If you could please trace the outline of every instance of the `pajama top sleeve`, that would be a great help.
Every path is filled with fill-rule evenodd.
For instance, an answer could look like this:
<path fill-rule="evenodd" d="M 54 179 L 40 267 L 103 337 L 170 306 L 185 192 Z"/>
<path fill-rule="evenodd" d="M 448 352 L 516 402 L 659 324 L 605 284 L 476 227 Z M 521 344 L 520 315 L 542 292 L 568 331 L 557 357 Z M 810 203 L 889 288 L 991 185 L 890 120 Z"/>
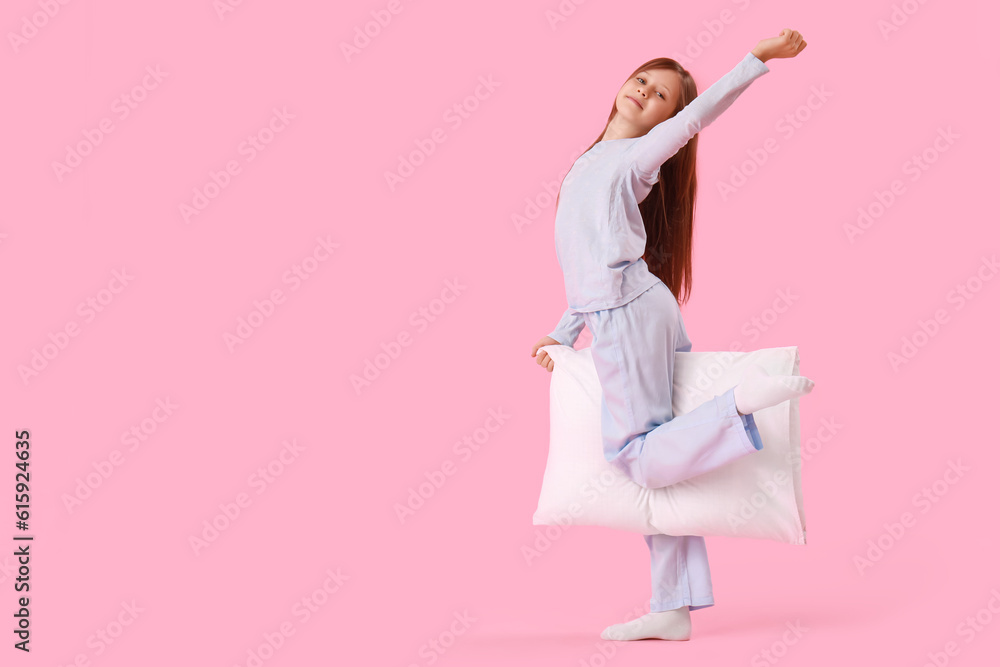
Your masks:
<path fill-rule="evenodd" d="M 583 316 L 572 308 L 568 308 L 564 313 L 553 332 L 547 335 L 551 338 L 557 340 L 560 344 L 573 347 L 585 324 Z"/>
<path fill-rule="evenodd" d="M 749 86 L 757 78 L 770 71 L 765 64 L 750 52 L 731 70 L 704 91 L 672 117 L 656 125 L 643 136 L 638 138 L 630 150 L 635 170 L 646 180 L 656 181 L 660 166 L 679 151 L 691 138 L 721 115 Z"/>

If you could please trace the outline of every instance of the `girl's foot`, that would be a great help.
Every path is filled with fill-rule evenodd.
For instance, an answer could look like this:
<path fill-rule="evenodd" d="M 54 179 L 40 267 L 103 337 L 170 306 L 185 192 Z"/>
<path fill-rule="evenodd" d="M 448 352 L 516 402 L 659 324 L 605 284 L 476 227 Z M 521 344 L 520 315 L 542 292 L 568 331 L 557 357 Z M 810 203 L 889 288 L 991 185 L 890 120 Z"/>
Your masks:
<path fill-rule="evenodd" d="M 660 612 L 651 612 L 634 620 L 624 623 L 610 626 L 601 633 L 601 638 L 606 640 L 625 641 L 629 640 L 648 639 L 676 640 L 680 641 L 689 640 L 691 633 L 691 624 L 689 607 L 685 605 L 677 609 Z"/>
<path fill-rule="evenodd" d="M 807 394 L 813 389 L 815 383 L 806 377 L 798 375 L 770 375 L 760 364 L 754 363 L 746 371 L 741 382 L 735 388 L 734 395 L 738 413 L 744 415 L 776 405 L 784 401 Z"/>

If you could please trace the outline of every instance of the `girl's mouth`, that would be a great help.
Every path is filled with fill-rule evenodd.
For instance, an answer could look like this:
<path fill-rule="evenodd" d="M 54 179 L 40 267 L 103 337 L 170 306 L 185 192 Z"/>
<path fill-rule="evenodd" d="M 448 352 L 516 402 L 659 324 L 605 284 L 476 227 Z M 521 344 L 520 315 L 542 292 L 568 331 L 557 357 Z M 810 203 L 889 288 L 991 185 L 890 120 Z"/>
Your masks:
<path fill-rule="evenodd" d="M 642 107 L 642 105 L 635 99 L 630 96 L 627 95 L 626 97 L 632 101 L 641 109 Z"/>

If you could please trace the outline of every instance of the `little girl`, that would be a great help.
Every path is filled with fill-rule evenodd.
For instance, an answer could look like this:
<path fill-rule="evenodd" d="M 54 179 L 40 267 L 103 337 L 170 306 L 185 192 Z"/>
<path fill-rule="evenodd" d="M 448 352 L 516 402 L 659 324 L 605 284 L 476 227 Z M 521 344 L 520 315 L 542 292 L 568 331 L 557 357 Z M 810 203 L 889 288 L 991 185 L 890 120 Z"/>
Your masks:
<path fill-rule="evenodd" d="M 576 161 L 562 183 L 557 199 L 555 234 L 557 257 L 564 276 L 568 307 L 555 330 L 535 344 L 530 354 L 551 373 L 554 363 L 541 347 L 556 344 L 573 346 L 585 323 L 593 335 L 592 354 L 602 388 L 602 438 L 606 460 L 644 488 L 661 488 L 707 472 L 764 448 L 752 413 L 809 392 L 815 384 L 804 376 L 771 376 L 760 365 L 752 365 L 739 384 L 675 419 L 672 413 L 674 353 L 692 351 L 679 308 L 690 292 L 692 223 L 696 189 L 695 162 L 698 132 L 719 116 L 757 78 L 770 71 L 763 63 L 772 58 L 794 58 L 806 45 L 799 32 L 786 29 L 777 37 L 763 40 L 730 71 L 699 96 L 693 78 L 677 61 L 662 57 L 644 63 L 620 89 L 602 136 Z M 630 622 L 606 627 L 601 638 L 620 640 L 651 638 L 685 640 L 691 637 L 690 611 L 715 605 L 703 536 L 643 535 L 650 551 L 653 589 L 649 613 Z"/>

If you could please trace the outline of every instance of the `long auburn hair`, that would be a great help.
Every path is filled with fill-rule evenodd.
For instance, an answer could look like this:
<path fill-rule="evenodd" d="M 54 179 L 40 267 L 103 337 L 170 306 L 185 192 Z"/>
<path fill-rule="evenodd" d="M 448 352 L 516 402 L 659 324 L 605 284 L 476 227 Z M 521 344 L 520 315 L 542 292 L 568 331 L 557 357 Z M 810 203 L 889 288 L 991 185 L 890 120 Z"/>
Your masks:
<path fill-rule="evenodd" d="M 692 257 L 693 219 L 697 189 L 696 158 L 699 134 L 695 134 L 677 153 L 660 166 L 659 179 L 639 206 L 647 238 L 643 257 L 650 269 L 670 290 L 679 304 L 686 302 L 690 296 L 692 277 Z M 670 58 L 655 58 L 644 63 L 635 69 L 628 79 L 634 78 L 640 71 L 655 69 L 670 69 L 679 73 L 681 80 L 681 86 L 672 117 L 698 96 L 697 88 L 692 76 L 679 62 Z M 604 135 L 610 122 L 618 113 L 614 102 L 603 132 L 584 152 L 589 151 Z"/>

